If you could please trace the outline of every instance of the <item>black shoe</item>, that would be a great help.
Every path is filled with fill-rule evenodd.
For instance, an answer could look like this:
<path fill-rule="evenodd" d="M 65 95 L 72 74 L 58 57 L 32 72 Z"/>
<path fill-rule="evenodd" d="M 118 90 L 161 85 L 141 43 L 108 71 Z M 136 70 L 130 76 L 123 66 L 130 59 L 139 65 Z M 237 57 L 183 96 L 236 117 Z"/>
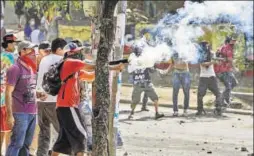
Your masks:
<path fill-rule="evenodd" d="M 199 116 L 203 115 L 203 111 L 198 111 L 196 114 L 196 116 Z"/>
<path fill-rule="evenodd" d="M 150 110 L 146 107 L 142 107 L 141 110 L 142 111 L 148 111 Z"/>
<path fill-rule="evenodd" d="M 155 115 L 155 119 L 158 119 L 164 117 L 164 114 L 159 114 L 158 111 Z"/>
<path fill-rule="evenodd" d="M 134 112 L 131 112 L 129 116 L 128 115 L 128 119 L 133 119 Z"/>
<path fill-rule="evenodd" d="M 92 151 L 92 145 L 87 145 L 88 151 Z"/>
<path fill-rule="evenodd" d="M 218 116 L 222 116 L 222 110 L 217 108 L 214 110 L 214 114 Z"/>

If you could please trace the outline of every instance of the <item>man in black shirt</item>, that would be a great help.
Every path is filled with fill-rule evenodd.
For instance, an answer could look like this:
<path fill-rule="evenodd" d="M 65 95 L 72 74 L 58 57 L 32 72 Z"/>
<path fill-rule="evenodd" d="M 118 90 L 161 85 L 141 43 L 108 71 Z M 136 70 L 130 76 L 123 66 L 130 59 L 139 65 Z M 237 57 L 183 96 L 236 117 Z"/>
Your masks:
<path fill-rule="evenodd" d="M 130 64 L 128 68 L 128 72 L 133 75 L 133 90 L 132 95 L 131 114 L 129 115 L 129 119 L 133 118 L 134 112 L 136 106 L 140 101 L 140 97 L 143 91 L 154 103 L 156 115 L 155 113 L 155 119 L 160 119 L 158 118 L 164 117 L 164 114 L 159 114 L 158 111 L 158 97 L 153 87 L 153 85 L 151 81 L 150 72 L 154 72 L 153 71 L 151 68 L 137 69 L 133 68 L 131 64 L 131 57 L 139 57 L 141 54 L 143 50 L 143 48 L 139 46 L 135 45 L 134 44 L 133 51 L 133 55 L 132 53 L 129 59 L 130 63 Z"/>

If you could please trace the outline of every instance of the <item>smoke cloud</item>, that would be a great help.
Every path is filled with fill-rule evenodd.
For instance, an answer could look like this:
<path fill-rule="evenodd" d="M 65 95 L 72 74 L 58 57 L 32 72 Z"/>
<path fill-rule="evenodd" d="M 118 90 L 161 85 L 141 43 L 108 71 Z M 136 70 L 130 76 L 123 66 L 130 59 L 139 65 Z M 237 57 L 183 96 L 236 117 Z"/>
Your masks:
<path fill-rule="evenodd" d="M 154 35 L 153 41 L 155 45 L 147 45 L 142 55 L 139 59 L 139 66 L 136 67 L 139 68 L 151 67 L 155 63 L 160 61 L 165 60 L 172 56 L 173 53 L 177 52 L 182 59 L 190 63 L 198 63 L 199 57 L 201 57 L 198 51 L 197 38 L 203 35 L 204 33 L 202 26 L 206 25 L 206 28 L 209 29 L 209 25 L 214 24 L 225 23 L 229 23 L 235 26 L 237 32 L 241 32 L 245 34 L 245 35 L 249 45 L 249 41 L 253 46 L 253 1 L 206 1 L 203 3 L 198 3 L 194 2 L 186 1 L 183 8 L 178 9 L 176 15 L 168 14 L 161 19 L 152 31 Z"/>

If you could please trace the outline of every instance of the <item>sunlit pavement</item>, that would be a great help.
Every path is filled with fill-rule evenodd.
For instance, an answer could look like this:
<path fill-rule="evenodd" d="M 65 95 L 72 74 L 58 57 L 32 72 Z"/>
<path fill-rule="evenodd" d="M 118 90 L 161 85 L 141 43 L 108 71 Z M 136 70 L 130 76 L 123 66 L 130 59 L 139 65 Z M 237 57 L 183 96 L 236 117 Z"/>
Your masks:
<path fill-rule="evenodd" d="M 137 107 L 137 112 L 132 120 L 127 119 L 129 112 L 129 105 L 124 105 L 120 105 L 121 110 L 120 115 L 120 128 L 124 143 L 124 147 L 123 147 L 117 151 L 117 156 L 122 156 L 127 153 L 130 156 L 201 156 L 205 155 L 222 156 L 246 156 L 249 154 L 253 153 L 253 116 L 230 114 L 226 114 L 222 117 L 217 117 L 210 113 L 205 116 L 199 117 L 195 117 L 195 111 L 189 112 L 189 117 L 172 117 L 172 109 L 168 108 L 160 108 L 161 112 L 165 113 L 165 117 L 156 121 L 154 119 L 154 108 L 149 106 L 150 112 L 140 112 L 140 106 Z M 245 147 L 248 151 L 242 151 Z M 181 116 L 182 110 L 179 111 Z"/>

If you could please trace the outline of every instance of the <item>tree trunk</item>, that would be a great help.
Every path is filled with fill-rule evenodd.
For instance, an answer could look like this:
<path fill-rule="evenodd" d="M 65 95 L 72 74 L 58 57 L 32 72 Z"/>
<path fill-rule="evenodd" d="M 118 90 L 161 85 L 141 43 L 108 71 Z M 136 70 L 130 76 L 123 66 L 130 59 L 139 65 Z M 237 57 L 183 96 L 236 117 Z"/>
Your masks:
<path fill-rule="evenodd" d="M 109 110 L 110 98 L 109 85 L 108 76 L 109 78 L 108 61 L 108 57 L 113 45 L 115 32 L 114 31 L 114 10 L 118 0 L 113 0 L 111 1 L 102 1 L 102 10 L 100 22 L 101 22 L 100 33 L 100 39 L 97 56 L 95 73 L 96 75 L 95 81 L 96 97 L 96 102 L 93 108 L 93 115 L 94 113 L 93 122 L 93 151 L 92 156 L 109 156 L 108 132 Z"/>

